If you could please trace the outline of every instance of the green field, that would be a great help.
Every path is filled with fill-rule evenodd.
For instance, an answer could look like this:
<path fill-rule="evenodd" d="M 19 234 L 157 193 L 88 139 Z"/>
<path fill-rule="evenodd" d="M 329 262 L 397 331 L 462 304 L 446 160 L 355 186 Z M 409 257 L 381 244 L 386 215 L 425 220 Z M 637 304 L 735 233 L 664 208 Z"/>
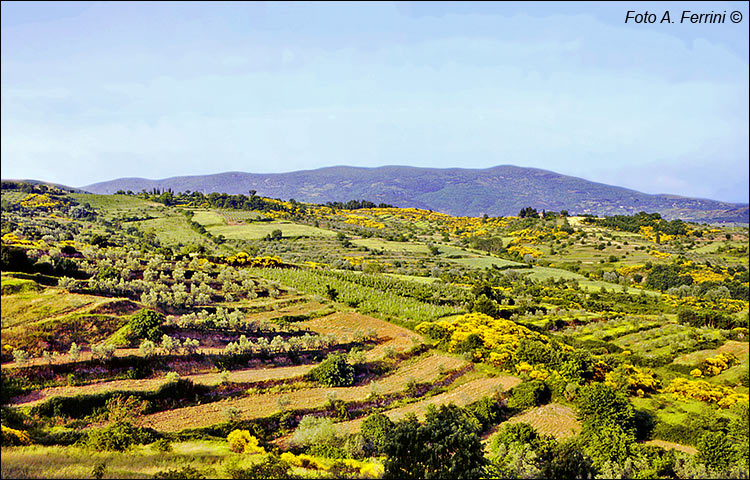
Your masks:
<path fill-rule="evenodd" d="M 427 254 L 428 250 L 425 245 L 411 242 L 398 242 L 375 238 L 352 239 L 353 244 L 375 250 L 384 250 L 390 252 L 396 252 L 401 253 L 405 252 Z"/>
<path fill-rule="evenodd" d="M 170 216 L 166 217 L 156 218 L 139 222 L 132 222 L 138 224 L 139 228 L 146 232 L 153 232 L 157 237 L 161 243 L 168 245 L 184 244 L 193 243 L 199 244 L 208 242 L 208 240 L 203 236 L 191 229 L 184 216 Z"/>
<path fill-rule="evenodd" d="M 230 239 L 247 240 L 254 240 L 261 239 L 269 235 L 275 230 L 281 230 L 283 237 L 326 237 L 335 236 L 336 232 L 315 227 L 283 221 L 275 221 L 271 222 L 255 223 L 247 225 L 231 225 L 207 227 L 207 230 L 214 236 L 222 235 L 226 238 Z"/>
<path fill-rule="evenodd" d="M 111 214 L 122 212 L 131 212 L 135 210 L 152 209 L 164 210 L 164 206 L 158 203 L 145 200 L 134 196 L 124 195 L 108 195 L 86 194 L 71 194 L 69 195 L 80 203 L 87 203 L 96 209 L 101 209 Z"/>
<path fill-rule="evenodd" d="M 195 210 L 192 219 L 193 221 L 202 225 L 205 227 L 224 226 L 227 224 L 224 216 L 215 211 L 209 210 Z"/>

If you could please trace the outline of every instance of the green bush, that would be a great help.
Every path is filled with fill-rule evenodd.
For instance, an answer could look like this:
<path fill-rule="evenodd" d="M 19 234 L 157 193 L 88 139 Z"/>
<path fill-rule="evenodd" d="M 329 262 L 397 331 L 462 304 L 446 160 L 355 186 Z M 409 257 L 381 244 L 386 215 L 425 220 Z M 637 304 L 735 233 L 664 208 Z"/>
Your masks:
<path fill-rule="evenodd" d="M 521 445 L 535 445 L 539 439 L 539 435 L 536 429 L 528 423 L 504 423 L 493 438 L 491 444 L 491 451 L 497 452 L 500 445 L 510 446 L 514 444 Z"/>
<path fill-rule="evenodd" d="M 319 457 L 335 459 L 345 459 L 349 457 L 345 449 L 328 444 L 315 444 L 310 447 L 307 452 L 309 455 Z"/>
<path fill-rule="evenodd" d="M 130 317 L 128 324 L 130 340 L 140 340 L 147 339 L 155 342 L 159 342 L 163 334 L 161 326 L 165 320 L 165 316 L 161 313 L 145 309 L 141 309 L 139 312 Z"/>
<path fill-rule="evenodd" d="M 158 452 L 163 453 L 171 452 L 173 450 L 173 446 L 170 440 L 165 438 L 162 438 L 151 444 L 152 448 Z"/>
<path fill-rule="evenodd" d="M 295 445 L 304 446 L 331 444 L 338 443 L 337 431 L 331 418 L 323 417 L 317 417 L 310 415 L 306 415 L 301 420 L 291 439 L 291 443 Z"/>
<path fill-rule="evenodd" d="M 354 382 L 354 368 L 347 362 L 346 355 L 342 354 L 330 354 L 327 358 L 316 367 L 310 371 L 309 375 L 318 382 L 326 386 L 333 387 L 351 386 Z"/>
<path fill-rule="evenodd" d="M 373 446 L 377 452 L 382 452 L 392 432 L 395 425 L 385 414 L 377 413 L 367 417 L 361 425 L 360 430 L 363 437 L 372 443 Z"/>
<path fill-rule="evenodd" d="M 727 468 L 735 461 L 734 457 L 735 452 L 731 440 L 722 435 L 717 435 L 712 432 L 707 432 L 701 436 L 697 444 L 698 454 L 698 459 L 711 469 L 720 470 Z"/>
<path fill-rule="evenodd" d="M 86 443 L 88 446 L 96 450 L 121 451 L 125 451 L 135 445 L 152 443 L 156 438 L 153 432 L 126 422 L 118 422 L 101 429 L 93 430 L 89 433 Z"/>
<path fill-rule="evenodd" d="M 551 396 L 550 388 L 543 382 L 539 380 L 533 380 L 521 384 L 513 388 L 511 395 L 508 402 L 508 406 L 512 408 L 528 408 L 540 405 L 549 401 Z"/>

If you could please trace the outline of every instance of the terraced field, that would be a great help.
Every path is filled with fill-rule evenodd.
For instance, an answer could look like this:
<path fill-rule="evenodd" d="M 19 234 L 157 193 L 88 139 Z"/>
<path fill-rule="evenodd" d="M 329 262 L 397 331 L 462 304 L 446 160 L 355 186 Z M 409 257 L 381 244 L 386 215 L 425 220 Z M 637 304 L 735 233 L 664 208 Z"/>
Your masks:
<path fill-rule="evenodd" d="M 397 353 L 405 352 L 416 344 L 423 340 L 421 336 L 409 330 L 373 317 L 353 312 L 338 312 L 333 314 L 304 322 L 305 327 L 322 335 L 334 334 L 341 338 L 353 338 L 358 334 L 366 334 L 374 331 L 377 335 L 379 344 L 367 352 L 366 357 L 369 362 L 382 358 L 392 350 Z"/>
<path fill-rule="evenodd" d="M 71 313 L 85 311 L 96 306 L 104 304 L 111 300 L 105 298 L 91 295 L 71 294 L 63 290 L 48 288 L 41 292 L 25 292 L 9 295 L 4 295 L 0 306 L 2 318 L 2 329 L 35 323 L 41 321 L 49 321 L 57 317 Z"/>
<path fill-rule="evenodd" d="M 405 389 L 410 381 L 430 382 L 436 380 L 442 373 L 441 365 L 445 368 L 460 368 L 465 362 L 440 354 L 428 354 L 411 362 L 403 362 L 394 373 L 372 382 L 372 386 L 367 385 L 348 387 L 311 388 L 283 393 L 269 393 L 261 395 L 251 395 L 208 404 L 188 407 L 152 414 L 144 417 L 145 424 L 162 431 L 178 431 L 183 429 L 209 426 L 223 419 L 223 412 L 232 407 L 241 411 L 241 418 L 245 420 L 266 417 L 279 411 L 280 400 L 284 399 L 296 409 L 309 409 L 321 407 L 331 398 L 347 402 L 363 400 L 373 392 L 382 395 L 401 391 Z M 491 382 L 461 387 L 453 399 L 471 398 L 482 392 L 486 392 L 503 383 L 494 378 Z"/>
<path fill-rule="evenodd" d="M 410 414 L 414 414 L 423 419 L 428 406 L 438 406 L 451 403 L 461 406 L 466 406 L 486 396 L 491 395 L 499 390 L 506 391 L 521 383 L 521 379 L 513 376 L 504 376 L 480 378 L 469 381 L 453 388 L 446 392 L 400 407 L 381 412 L 396 422 Z M 359 429 L 364 418 L 357 419 L 336 424 L 338 431 L 343 434 L 356 433 Z"/>
<path fill-rule="evenodd" d="M 539 433 L 552 435 L 556 438 L 561 439 L 572 437 L 581 432 L 581 422 L 577 420 L 575 411 L 571 407 L 561 404 L 551 403 L 546 405 L 534 408 L 513 417 L 507 420 L 508 423 L 527 423 L 536 428 Z"/>
<path fill-rule="evenodd" d="M 29 407 L 43 402 L 52 397 L 87 395 L 117 391 L 129 392 L 142 391 L 155 391 L 167 382 L 165 378 L 153 378 L 151 379 L 106 381 L 79 386 L 66 386 L 47 388 L 22 396 L 11 399 L 11 403 L 17 406 Z M 315 365 L 301 365 L 288 367 L 258 368 L 230 371 L 227 375 L 227 381 L 234 383 L 249 383 L 270 380 L 284 380 L 303 376 L 311 370 Z M 222 374 L 218 372 L 182 376 L 196 384 L 209 385 L 216 385 L 222 382 Z"/>

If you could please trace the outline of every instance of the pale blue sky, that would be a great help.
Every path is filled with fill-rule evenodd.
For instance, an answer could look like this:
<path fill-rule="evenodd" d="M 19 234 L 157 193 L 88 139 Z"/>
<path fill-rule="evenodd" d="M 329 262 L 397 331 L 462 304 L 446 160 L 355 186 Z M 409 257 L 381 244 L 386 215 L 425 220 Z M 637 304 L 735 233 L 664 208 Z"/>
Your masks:
<path fill-rule="evenodd" d="M 225 3 L 51 3 L 2 2 L 2 13 L 2 178 L 39 178 L 75 186 L 126 176 L 153 178 L 232 171 L 278 172 L 338 165 L 372 166 L 391 165 L 480 168 L 503 164 L 536 167 L 652 193 L 671 193 L 740 202 L 748 202 L 748 8 L 747 2 L 623 3 Z M 674 24 L 624 24 L 627 10 L 671 13 Z M 678 24 L 683 9 L 700 13 L 727 12 L 726 24 Z M 738 25 L 728 19 L 734 9 L 745 17 Z"/>

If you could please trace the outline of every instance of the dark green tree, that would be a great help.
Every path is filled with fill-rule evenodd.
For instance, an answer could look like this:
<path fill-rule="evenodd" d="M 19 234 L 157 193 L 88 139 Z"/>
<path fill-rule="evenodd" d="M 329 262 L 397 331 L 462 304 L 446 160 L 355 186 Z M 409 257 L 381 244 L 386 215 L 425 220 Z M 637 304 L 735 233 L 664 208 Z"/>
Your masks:
<path fill-rule="evenodd" d="M 141 309 L 138 313 L 134 314 L 128 321 L 129 333 L 129 337 L 133 340 L 140 340 L 147 339 L 156 342 L 160 341 L 163 334 L 161 328 L 162 323 L 165 321 L 165 316 L 158 312 L 145 309 Z"/>
<path fill-rule="evenodd" d="M 395 425 L 385 414 L 377 413 L 367 417 L 360 427 L 360 431 L 363 437 L 371 442 L 377 452 L 383 452 L 393 430 Z"/>
<path fill-rule="evenodd" d="M 479 435 L 480 427 L 476 418 L 466 409 L 451 404 L 438 407 L 428 407 L 424 424 L 420 424 L 414 416 L 397 423 L 386 446 L 385 478 L 412 478 L 445 479 L 477 478 L 482 475 L 487 464 Z"/>
<path fill-rule="evenodd" d="M 310 371 L 310 376 L 323 385 L 331 387 L 339 387 L 352 385 L 354 381 L 354 367 L 348 363 L 344 354 L 330 354 L 327 358 L 316 367 Z"/>

